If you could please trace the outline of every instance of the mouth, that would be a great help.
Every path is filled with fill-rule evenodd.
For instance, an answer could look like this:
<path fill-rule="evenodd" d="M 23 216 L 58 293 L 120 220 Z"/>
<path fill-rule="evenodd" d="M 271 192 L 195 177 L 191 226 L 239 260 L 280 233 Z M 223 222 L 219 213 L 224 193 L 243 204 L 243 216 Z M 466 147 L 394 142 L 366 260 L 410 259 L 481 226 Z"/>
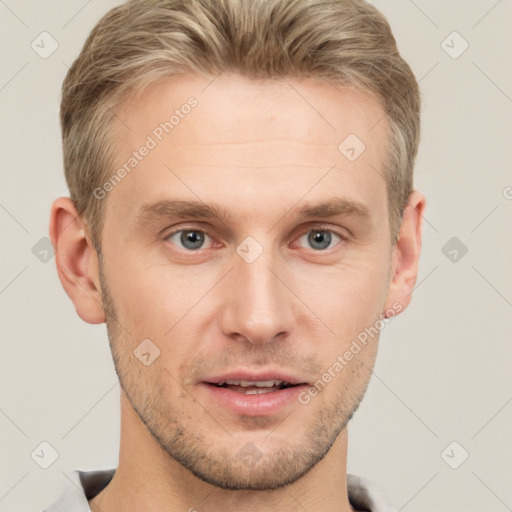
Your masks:
<path fill-rule="evenodd" d="M 264 373 L 249 372 L 244 369 L 215 377 L 209 378 L 202 382 L 200 387 L 206 395 L 207 403 L 214 403 L 223 409 L 236 415 L 253 416 L 270 416 L 284 414 L 284 411 L 298 401 L 299 394 L 308 388 L 308 384 L 300 379 L 280 371 L 268 371 Z"/>
<path fill-rule="evenodd" d="M 271 379 L 273 380 L 257 381 L 235 380 L 228 380 L 217 383 L 209 383 L 212 385 L 219 388 L 228 389 L 240 393 L 248 395 L 252 395 L 270 393 L 297 386 L 300 384 L 293 384 L 286 381 L 277 380 Z"/>

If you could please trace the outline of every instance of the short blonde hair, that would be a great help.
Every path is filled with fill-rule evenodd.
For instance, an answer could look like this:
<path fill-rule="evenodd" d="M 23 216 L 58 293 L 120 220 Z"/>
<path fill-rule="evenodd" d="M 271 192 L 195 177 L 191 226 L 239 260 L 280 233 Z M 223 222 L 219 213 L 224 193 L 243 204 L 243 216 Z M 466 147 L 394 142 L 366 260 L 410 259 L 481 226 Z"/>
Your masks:
<path fill-rule="evenodd" d="M 413 171 L 420 136 L 420 98 L 418 84 L 409 66 L 401 57 L 388 22 L 376 8 L 362 0 L 131 0 L 108 12 L 94 27 L 78 57 L 69 70 L 63 84 L 60 116 L 63 141 L 64 169 L 71 197 L 79 213 L 87 222 L 96 249 L 100 248 L 104 201 L 98 200 L 93 193 L 113 172 L 113 145 L 108 129 L 120 104 L 162 78 L 191 73 L 214 77 L 221 72 L 232 71 L 250 79 L 308 78 L 357 88 L 377 98 L 387 114 L 389 129 L 388 157 L 383 170 L 387 185 L 391 230 L 396 238 L 403 212 L 412 189 Z"/>

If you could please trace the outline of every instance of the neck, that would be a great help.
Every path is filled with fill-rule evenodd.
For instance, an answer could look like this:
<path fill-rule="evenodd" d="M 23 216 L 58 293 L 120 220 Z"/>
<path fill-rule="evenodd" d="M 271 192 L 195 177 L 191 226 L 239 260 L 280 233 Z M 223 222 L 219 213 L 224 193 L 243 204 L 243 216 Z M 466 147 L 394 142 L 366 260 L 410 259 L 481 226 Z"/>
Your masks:
<path fill-rule="evenodd" d="M 202 481 L 167 454 L 153 437 L 131 406 L 125 394 L 121 391 L 121 431 L 119 463 L 114 476 L 108 486 L 88 503 L 92 512 L 128 512 L 138 510 L 153 512 L 177 510 L 193 512 L 238 512 L 242 511 L 263 512 L 270 509 L 282 512 L 327 512 L 354 512 L 349 503 L 346 483 L 347 429 L 342 431 L 326 456 L 305 475 L 297 481 L 285 487 L 270 491 L 242 491 L 224 490 Z"/>

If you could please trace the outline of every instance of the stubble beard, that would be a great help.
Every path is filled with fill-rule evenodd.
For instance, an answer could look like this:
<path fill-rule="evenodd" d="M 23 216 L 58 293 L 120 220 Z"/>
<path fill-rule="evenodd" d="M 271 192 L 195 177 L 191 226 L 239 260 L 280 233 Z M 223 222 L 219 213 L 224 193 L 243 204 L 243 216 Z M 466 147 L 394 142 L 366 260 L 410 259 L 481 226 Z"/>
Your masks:
<path fill-rule="evenodd" d="M 226 490 L 266 491 L 283 487 L 299 480 L 325 457 L 358 408 L 365 394 L 370 379 L 373 363 L 363 369 L 356 381 L 360 383 L 357 388 L 341 388 L 332 403 L 319 409 L 313 409 L 316 398 L 312 402 L 312 410 L 316 417 L 307 426 L 300 437 L 290 441 L 290 435 L 280 434 L 280 428 L 287 427 L 287 419 L 268 436 L 281 437 L 280 445 L 269 453 L 262 444 L 245 443 L 240 449 L 230 429 L 224 429 L 209 415 L 202 414 L 202 420 L 194 420 L 187 416 L 183 409 L 165 399 L 171 393 L 163 386 L 164 375 L 149 371 L 135 357 L 132 349 L 127 350 L 123 347 L 133 346 L 124 334 L 122 326 L 105 278 L 101 258 L 99 272 L 109 341 L 115 368 L 122 388 L 135 412 L 164 452 L 204 482 Z M 193 427 L 204 424 L 205 418 L 213 424 L 205 426 L 204 432 Z M 188 406 L 194 401 L 189 393 L 181 393 L 188 398 Z M 298 425 L 288 426 L 288 432 L 296 432 Z M 310 407 L 297 402 L 296 407 Z M 198 415 L 203 412 L 198 404 Z M 175 380 L 169 379 L 176 385 Z"/>

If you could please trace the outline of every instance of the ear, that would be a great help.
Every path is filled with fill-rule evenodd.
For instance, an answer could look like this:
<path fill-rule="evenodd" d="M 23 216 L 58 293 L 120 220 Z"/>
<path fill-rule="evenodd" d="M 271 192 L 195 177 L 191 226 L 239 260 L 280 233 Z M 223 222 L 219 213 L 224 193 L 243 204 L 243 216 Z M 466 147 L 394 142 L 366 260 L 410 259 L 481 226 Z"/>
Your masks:
<path fill-rule="evenodd" d="M 105 316 L 101 301 L 101 290 L 99 280 L 99 263 L 96 251 L 91 240 L 85 223 L 81 218 L 70 198 L 62 197 L 55 200 L 52 205 L 50 218 L 49 235 L 54 248 L 57 271 L 61 282 L 67 294 L 74 304 L 77 314 L 86 322 L 93 324 L 105 323 Z"/>
<path fill-rule="evenodd" d="M 409 197 L 407 205 L 404 211 L 398 237 L 393 249 L 390 281 L 386 303 L 386 311 L 397 308 L 392 306 L 398 303 L 401 307 L 398 312 L 403 311 L 409 304 L 412 297 L 412 292 L 416 283 L 421 246 L 422 226 L 423 214 L 426 203 L 425 197 L 419 191 L 413 191 Z"/>

